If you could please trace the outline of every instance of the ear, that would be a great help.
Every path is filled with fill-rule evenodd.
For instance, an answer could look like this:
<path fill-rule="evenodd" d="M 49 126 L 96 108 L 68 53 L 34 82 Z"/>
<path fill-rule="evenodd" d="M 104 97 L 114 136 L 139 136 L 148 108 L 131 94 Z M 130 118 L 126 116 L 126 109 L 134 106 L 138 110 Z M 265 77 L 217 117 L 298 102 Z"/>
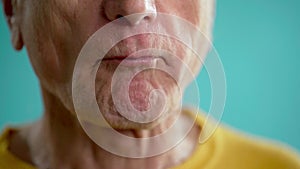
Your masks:
<path fill-rule="evenodd" d="M 20 8 L 17 0 L 2 0 L 4 13 L 6 17 L 6 20 L 10 29 L 11 33 L 11 39 L 13 46 L 16 50 L 21 50 L 24 45 L 23 41 L 20 27 L 21 27 L 20 23 L 21 19 L 21 8 Z"/>

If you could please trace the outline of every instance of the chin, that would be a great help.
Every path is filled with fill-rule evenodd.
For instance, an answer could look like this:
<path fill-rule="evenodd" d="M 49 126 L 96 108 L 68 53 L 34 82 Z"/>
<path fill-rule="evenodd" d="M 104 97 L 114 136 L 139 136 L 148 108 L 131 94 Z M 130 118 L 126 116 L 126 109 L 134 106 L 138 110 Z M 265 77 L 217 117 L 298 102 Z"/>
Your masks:
<path fill-rule="evenodd" d="M 115 68 L 111 68 L 107 66 L 104 66 L 98 70 L 95 82 L 95 94 L 99 109 L 107 123 L 113 128 L 122 130 L 127 129 L 150 129 L 177 115 L 181 107 L 181 99 L 180 90 L 175 80 L 163 71 L 157 70 L 151 70 L 143 71 L 136 75 L 129 81 L 127 77 L 130 75 L 130 70 L 122 71 L 120 72 L 120 77 L 114 83 L 113 77 Z"/>
<path fill-rule="evenodd" d="M 113 103 L 112 97 L 106 95 L 102 93 L 97 98 L 99 109 L 107 123 L 109 124 L 109 126 L 117 130 L 136 130 L 151 129 L 175 117 L 179 114 L 180 110 L 180 106 L 179 106 L 173 102 L 178 102 L 178 100 L 173 98 L 178 98 L 173 95 L 169 95 L 167 98 L 168 102 L 165 107 L 164 111 L 160 113 L 160 115 L 154 120 L 150 122 L 146 122 L 142 123 L 133 121 L 123 116 L 124 113 L 122 112 L 117 111 L 117 110 Z M 145 115 L 146 116 L 151 116 L 156 115 L 150 113 Z M 131 115 L 134 116 L 134 114 Z"/>
<path fill-rule="evenodd" d="M 166 120 L 168 116 L 159 118 L 149 123 L 139 123 L 131 121 L 127 119 L 122 116 L 117 116 L 113 115 L 110 113 L 102 113 L 106 121 L 110 126 L 112 128 L 118 130 L 148 130 L 154 128 L 165 121 Z"/>

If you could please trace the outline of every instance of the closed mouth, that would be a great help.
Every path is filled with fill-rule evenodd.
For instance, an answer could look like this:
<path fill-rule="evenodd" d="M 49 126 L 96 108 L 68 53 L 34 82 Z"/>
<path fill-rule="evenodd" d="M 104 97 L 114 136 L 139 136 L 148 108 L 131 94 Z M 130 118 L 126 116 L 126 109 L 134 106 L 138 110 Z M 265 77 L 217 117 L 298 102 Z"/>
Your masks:
<path fill-rule="evenodd" d="M 157 61 L 161 57 L 151 56 L 137 56 L 139 57 L 133 56 L 114 56 L 106 58 L 105 59 L 104 57 L 102 61 L 114 63 L 121 64 L 121 66 L 132 66 L 147 65 L 151 65 Z"/>

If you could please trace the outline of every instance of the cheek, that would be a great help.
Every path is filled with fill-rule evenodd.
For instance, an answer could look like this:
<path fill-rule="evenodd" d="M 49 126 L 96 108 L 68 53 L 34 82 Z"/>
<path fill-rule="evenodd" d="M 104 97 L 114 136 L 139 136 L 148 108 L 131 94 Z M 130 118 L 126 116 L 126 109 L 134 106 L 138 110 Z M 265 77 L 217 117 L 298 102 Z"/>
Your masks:
<path fill-rule="evenodd" d="M 93 1 L 89 3 L 85 1 L 77 0 L 79 1 L 69 1 L 66 4 L 66 0 L 55 0 L 51 1 L 26 1 L 26 6 L 37 6 L 30 9 L 27 9 L 25 13 L 24 30 L 25 30 L 24 37 L 24 41 L 32 63 L 35 70 L 40 79 L 46 79 L 61 83 L 65 83 L 71 80 L 74 65 L 77 57 L 82 47 L 88 38 L 101 26 L 99 13 L 94 10 L 100 10 L 95 6 L 100 6 Z"/>
<path fill-rule="evenodd" d="M 24 12 L 24 17 L 25 19 L 23 23 L 23 39 L 29 56 L 34 69 L 37 75 L 41 81 L 52 78 L 57 73 L 57 57 L 54 46 L 50 38 L 50 31 L 49 26 L 46 30 L 46 23 L 50 22 L 49 21 L 47 16 L 46 18 L 47 9 L 44 9 L 42 5 L 36 1 L 35 2 L 31 1 L 24 1 L 25 5 L 33 8 L 29 8 L 31 9 L 26 8 Z M 33 7 L 38 6 L 40 7 Z"/>
<path fill-rule="evenodd" d="M 201 28 L 202 26 L 200 25 L 206 25 L 205 20 L 201 20 L 202 16 L 200 15 L 205 15 L 204 11 L 202 11 L 201 6 L 202 8 L 200 0 L 187 0 L 183 1 L 173 0 L 166 1 L 160 0 L 162 1 L 158 1 L 158 11 L 164 13 L 169 13 L 167 14 L 175 15 L 186 20 L 191 23 L 195 26 L 199 28 L 205 34 L 206 34 L 205 30 Z M 191 51 L 194 49 L 190 49 L 181 42 L 173 40 L 172 42 L 173 46 L 176 46 L 174 51 L 176 51 L 174 54 L 182 60 L 191 70 L 194 75 L 197 75 L 202 65 L 202 61 L 200 60 L 204 60 L 205 56 L 204 54 L 199 54 L 202 56 L 197 56 Z M 185 34 L 185 36 L 190 36 L 190 39 L 193 39 L 194 35 Z M 202 47 L 204 48 L 200 50 L 202 51 L 207 51 L 206 47 Z M 195 46 L 193 47 L 197 47 L 197 44 L 198 40 L 195 40 Z M 208 40 L 204 40 L 205 42 Z M 205 53 L 207 52 L 202 52 Z"/>
<path fill-rule="evenodd" d="M 26 1 L 26 5 L 33 7 L 26 10 L 24 18 L 24 28 L 25 32 L 23 36 L 26 47 L 34 69 L 40 80 L 50 79 L 55 81 L 63 79 L 64 74 L 62 68 L 64 67 L 63 63 L 67 56 L 64 52 L 63 48 L 67 48 L 65 43 L 61 40 L 64 33 L 68 32 L 68 26 L 60 20 L 59 20 L 54 11 L 52 11 L 52 7 L 50 3 L 46 1 L 42 3 L 35 1 Z"/>
<path fill-rule="evenodd" d="M 169 1 L 161 0 L 157 0 L 157 8 L 158 12 L 166 13 L 180 17 L 187 20 L 193 24 L 196 25 L 200 24 L 199 23 L 200 14 L 199 16 L 200 10 L 200 0 L 167 0 Z"/>

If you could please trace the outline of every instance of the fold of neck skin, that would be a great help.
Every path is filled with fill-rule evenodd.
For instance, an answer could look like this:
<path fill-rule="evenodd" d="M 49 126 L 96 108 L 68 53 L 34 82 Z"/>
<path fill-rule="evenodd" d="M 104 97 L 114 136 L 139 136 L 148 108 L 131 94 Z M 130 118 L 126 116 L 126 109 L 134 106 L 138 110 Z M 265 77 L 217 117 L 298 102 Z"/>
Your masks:
<path fill-rule="evenodd" d="M 184 140 L 171 150 L 161 155 L 140 159 L 127 158 L 118 156 L 106 151 L 94 143 L 85 133 L 82 129 L 76 117 L 67 110 L 56 97 L 42 89 L 45 103 L 45 114 L 41 120 L 21 130 L 17 135 L 13 137 L 12 143 L 10 149 L 17 156 L 25 152 L 18 152 L 15 147 L 26 146 L 30 153 L 27 154 L 28 157 L 20 157 L 41 169 L 127 169 L 158 169 L 169 168 L 178 165 L 187 159 L 192 154 L 197 142 L 200 130 L 196 125 Z M 145 130 L 122 130 L 121 132 L 132 137 L 146 137 L 160 133 L 169 126 L 165 123 L 159 125 L 153 129 Z M 146 145 L 136 145 L 136 148 L 145 151 L 149 150 L 153 148 Z M 188 118 L 180 116 L 180 125 L 185 125 L 190 122 Z M 111 140 L 114 145 L 120 145 L 124 144 L 119 139 Z M 179 131 L 178 134 L 186 135 Z M 23 143 L 19 142 L 24 139 Z"/>

